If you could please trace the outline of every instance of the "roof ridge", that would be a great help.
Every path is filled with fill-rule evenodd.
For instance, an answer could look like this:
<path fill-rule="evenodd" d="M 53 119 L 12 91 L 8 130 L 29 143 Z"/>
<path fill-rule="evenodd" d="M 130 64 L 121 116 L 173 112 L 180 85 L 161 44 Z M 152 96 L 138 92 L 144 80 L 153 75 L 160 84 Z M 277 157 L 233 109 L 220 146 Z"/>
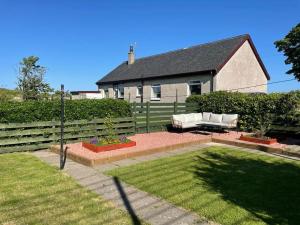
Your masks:
<path fill-rule="evenodd" d="M 181 51 L 198 47 L 206 45 L 209 45 L 214 44 L 220 42 L 226 41 L 237 38 L 242 37 L 250 37 L 250 35 L 248 34 L 241 34 L 243 35 L 239 35 L 232 37 L 222 39 L 210 42 L 208 42 L 200 44 L 194 45 L 187 47 L 179 49 L 173 50 L 166 52 L 153 55 L 143 57 L 139 58 L 136 59 L 136 61 L 142 60 L 159 56 Z M 123 61 L 126 62 L 128 61 Z"/>

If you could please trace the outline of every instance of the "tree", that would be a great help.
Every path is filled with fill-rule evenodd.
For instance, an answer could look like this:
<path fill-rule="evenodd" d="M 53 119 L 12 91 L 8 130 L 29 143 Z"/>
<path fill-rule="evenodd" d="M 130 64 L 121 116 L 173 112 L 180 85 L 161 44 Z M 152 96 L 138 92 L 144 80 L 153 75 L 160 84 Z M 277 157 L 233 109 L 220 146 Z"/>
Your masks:
<path fill-rule="evenodd" d="M 22 94 L 23 100 L 39 100 L 47 97 L 52 90 L 49 84 L 44 81 L 44 76 L 46 72 L 46 68 L 37 64 L 39 57 L 33 56 L 28 56 L 30 57 L 23 58 L 23 59 L 20 63 L 19 73 L 18 80 L 17 85 L 18 83 L 18 87 Z"/>
<path fill-rule="evenodd" d="M 292 64 L 292 68 L 288 71 L 287 70 L 287 74 L 294 74 L 294 75 L 299 82 L 300 80 L 300 23 L 294 27 L 285 37 L 284 39 L 280 40 L 279 40 L 274 43 L 279 52 L 283 52 L 287 59 L 285 60 L 285 64 Z"/>

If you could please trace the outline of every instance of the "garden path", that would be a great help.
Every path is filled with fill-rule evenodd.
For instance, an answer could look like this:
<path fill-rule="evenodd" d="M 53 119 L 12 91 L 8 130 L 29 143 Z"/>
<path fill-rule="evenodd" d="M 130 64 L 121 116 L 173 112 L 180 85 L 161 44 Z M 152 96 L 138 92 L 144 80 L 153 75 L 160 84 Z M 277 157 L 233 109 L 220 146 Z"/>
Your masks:
<path fill-rule="evenodd" d="M 196 214 L 175 206 L 166 201 L 139 190 L 122 182 L 116 178 L 105 175 L 103 172 L 117 167 L 130 165 L 146 161 L 194 151 L 195 151 L 208 146 L 205 144 L 199 144 L 197 145 L 189 146 L 166 152 L 157 153 L 150 155 L 126 159 L 98 166 L 94 168 L 88 167 L 68 159 L 67 160 L 64 172 L 74 178 L 78 183 L 94 192 L 98 194 L 103 198 L 112 202 L 115 206 L 126 210 L 131 216 L 133 224 L 141 224 L 139 218 L 153 225 L 183 225 L 198 224 L 203 225 L 216 224 L 199 217 Z M 59 162 L 59 155 L 48 151 L 37 151 L 32 153 L 33 154 L 50 165 L 58 166 Z"/>

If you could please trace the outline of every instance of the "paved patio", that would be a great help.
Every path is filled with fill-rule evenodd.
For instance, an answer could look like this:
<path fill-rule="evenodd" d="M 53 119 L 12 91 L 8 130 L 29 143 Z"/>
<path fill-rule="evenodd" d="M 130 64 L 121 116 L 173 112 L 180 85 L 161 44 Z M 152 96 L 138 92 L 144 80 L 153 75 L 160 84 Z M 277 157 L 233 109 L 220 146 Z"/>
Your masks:
<path fill-rule="evenodd" d="M 159 152 L 167 151 L 181 147 L 188 146 L 188 145 L 206 143 L 211 140 L 211 135 L 203 135 L 189 132 L 181 133 L 159 132 L 155 132 L 156 133 L 137 134 L 129 138 L 137 143 L 136 146 L 122 149 L 103 152 L 95 153 L 83 147 L 81 143 L 67 144 L 67 152 L 68 158 L 81 163 L 89 166 L 93 166 L 132 157 L 139 156 L 147 155 Z M 59 153 L 59 146 L 52 146 L 51 149 L 54 152 Z"/>
<path fill-rule="evenodd" d="M 196 132 L 186 132 L 182 133 L 168 132 L 160 132 L 141 134 L 137 134 L 129 138 L 137 143 L 137 146 L 126 148 L 104 152 L 96 153 L 89 150 L 83 147 L 81 142 L 67 145 L 67 154 L 68 158 L 85 165 L 90 166 L 94 166 L 139 156 L 145 156 L 160 152 L 171 151 L 182 147 L 205 143 L 214 142 L 249 148 L 261 150 L 267 152 L 282 154 L 286 153 L 286 145 L 278 143 L 277 144 L 267 145 L 252 143 L 238 140 L 241 134 L 246 134 L 243 132 L 238 132 L 218 133 L 212 132 L 210 133 L 194 131 Z M 59 152 L 59 146 L 52 146 L 50 151 L 57 153 Z"/>

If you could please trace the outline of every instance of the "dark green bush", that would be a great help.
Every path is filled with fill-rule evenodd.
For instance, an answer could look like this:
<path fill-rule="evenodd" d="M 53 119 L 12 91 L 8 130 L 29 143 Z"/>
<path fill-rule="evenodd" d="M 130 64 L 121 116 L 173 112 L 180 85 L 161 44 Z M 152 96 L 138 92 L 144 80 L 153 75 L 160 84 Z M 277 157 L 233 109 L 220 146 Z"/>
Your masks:
<path fill-rule="evenodd" d="M 206 111 L 206 112 L 221 113 L 235 113 L 239 114 L 239 124 L 240 128 L 248 130 L 252 130 L 260 126 L 258 123 L 260 116 L 268 113 L 273 114 L 282 122 L 289 123 L 295 123 L 294 113 L 299 106 L 300 96 L 300 92 L 298 91 L 288 93 L 254 94 L 250 94 L 234 92 L 214 92 L 209 94 L 190 96 L 186 101 L 190 103 L 195 103 L 199 104 L 200 110 L 201 112 Z"/>
<path fill-rule="evenodd" d="M 15 102 L 0 102 L 0 123 L 11 123 L 43 121 L 59 120 L 60 116 L 60 101 L 54 100 L 56 101 L 37 101 Z M 130 104 L 122 100 L 107 99 L 95 100 L 83 99 L 85 100 L 65 100 L 65 116 L 66 120 L 78 120 L 85 119 L 89 120 L 95 118 L 103 118 L 109 113 L 113 117 L 123 117 L 130 116 L 131 114 Z"/>

